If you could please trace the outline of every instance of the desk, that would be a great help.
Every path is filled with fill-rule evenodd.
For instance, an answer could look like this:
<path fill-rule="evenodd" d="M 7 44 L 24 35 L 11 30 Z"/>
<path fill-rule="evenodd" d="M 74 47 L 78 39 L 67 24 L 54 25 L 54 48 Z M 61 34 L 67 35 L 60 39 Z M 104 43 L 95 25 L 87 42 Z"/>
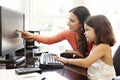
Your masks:
<path fill-rule="evenodd" d="M 0 72 L 0 80 L 40 80 L 44 77 L 42 76 L 40 76 L 40 74 L 35 72 L 35 73 L 26 74 L 22 75 L 19 75 L 15 73 L 15 69 L 1 69 Z"/>
<path fill-rule="evenodd" d="M 87 76 L 87 72 L 85 68 L 74 66 L 72 66 L 68 65 L 70 66 L 65 65 L 64 68 L 58 69 L 53 69 L 43 70 L 43 73 L 49 74 L 49 76 L 52 75 L 48 73 L 50 72 L 55 72 L 66 78 L 68 80 L 88 80 Z M 61 79 L 59 78 L 59 80 L 63 80 Z"/>
<path fill-rule="evenodd" d="M 88 80 L 87 76 L 86 69 L 74 66 L 66 66 L 65 64 L 64 68 L 58 69 L 51 69 L 43 70 L 42 74 L 36 73 L 37 72 L 23 75 L 18 75 L 15 73 L 15 69 L 6 69 L 8 70 L 4 69 L 1 69 L 0 72 L 0 80 L 40 80 L 44 77 L 46 77 L 46 79 L 44 80 Z"/>

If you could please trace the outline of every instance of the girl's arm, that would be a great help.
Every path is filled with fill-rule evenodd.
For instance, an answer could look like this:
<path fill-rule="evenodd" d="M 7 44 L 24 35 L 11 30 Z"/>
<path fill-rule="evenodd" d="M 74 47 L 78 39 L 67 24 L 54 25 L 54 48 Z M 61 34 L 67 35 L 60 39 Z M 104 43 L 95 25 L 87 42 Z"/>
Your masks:
<path fill-rule="evenodd" d="M 93 50 L 92 54 L 90 54 L 87 58 L 83 59 L 78 58 L 80 59 L 68 59 L 61 57 L 56 57 L 55 60 L 60 61 L 66 64 L 70 64 L 78 66 L 87 68 L 88 67 L 92 64 L 99 59 L 101 59 L 104 55 L 110 51 L 110 48 L 108 47 L 111 47 L 105 44 L 101 44 L 99 45 Z"/>

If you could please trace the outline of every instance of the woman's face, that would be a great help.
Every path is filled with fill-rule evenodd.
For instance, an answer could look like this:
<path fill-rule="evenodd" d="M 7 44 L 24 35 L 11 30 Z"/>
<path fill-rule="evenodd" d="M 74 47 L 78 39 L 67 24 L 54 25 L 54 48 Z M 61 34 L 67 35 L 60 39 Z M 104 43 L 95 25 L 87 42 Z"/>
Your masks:
<path fill-rule="evenodd" d="M 85 26 L 85 36 L 87 41 L 90 42 L 94 42 L 92 43 L 96 42 L 96 35 L 94 29 L 86 24 L 85 24 L 84 28 Z"/>
<path fill-rule="evenodd" d="M 70 12 L 69 15 L 69 20 L 67 24 L 69 27 L 70 31 L 78 32 L 76 31 L 80 30 L 81 25 L 77 17 L 74 13 Z"/>

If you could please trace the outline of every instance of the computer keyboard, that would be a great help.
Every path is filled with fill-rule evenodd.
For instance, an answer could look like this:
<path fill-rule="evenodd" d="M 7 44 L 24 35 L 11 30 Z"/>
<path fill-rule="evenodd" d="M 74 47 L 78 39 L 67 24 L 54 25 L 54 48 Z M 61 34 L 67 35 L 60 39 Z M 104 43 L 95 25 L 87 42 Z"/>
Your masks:
<path fill-rule="evenodd" d="M 54 59 L 56 55 L 57 54 L 47 53 L 42 53 L 40 57 L 40 66 L 38 66 L 42 69 L 46 69 L 53 68 L 51 69 L 58 68 L 63 68 L 64 64 L 61 62 L 59 62 L 55 60 Z"/>

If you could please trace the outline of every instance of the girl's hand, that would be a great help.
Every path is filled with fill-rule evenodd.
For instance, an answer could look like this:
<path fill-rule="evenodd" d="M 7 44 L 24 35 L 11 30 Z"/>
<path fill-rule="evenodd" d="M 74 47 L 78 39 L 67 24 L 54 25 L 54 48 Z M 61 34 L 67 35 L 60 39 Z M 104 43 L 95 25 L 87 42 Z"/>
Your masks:
<path fill-rule="evenodd" d="M 21 33 L 21 37 L 25 39 L 29 38 L 33 38 L 34 36 L 35 35 L 29 32 L 18 30 L 16 30 L 16 31 Z"/>
<path fill-rule="evenodd" d="M 63 62 L 65 64 L 67 64 L 67 59 L 62 57 L 56 56 L 55 59 L 56 61 Z"/>

